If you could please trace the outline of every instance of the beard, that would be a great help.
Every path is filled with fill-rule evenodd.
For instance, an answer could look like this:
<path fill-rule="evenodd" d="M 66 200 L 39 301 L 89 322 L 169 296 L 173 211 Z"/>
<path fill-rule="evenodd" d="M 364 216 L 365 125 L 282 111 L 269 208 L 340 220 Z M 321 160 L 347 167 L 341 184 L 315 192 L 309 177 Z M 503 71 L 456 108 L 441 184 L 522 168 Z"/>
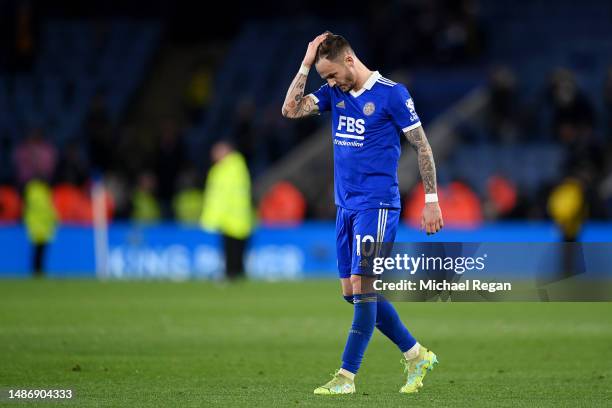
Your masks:
<path fill-rule="evenodd" d="M 344 92 L 348 92 L 354 89 L 355 85 L 355 80 L 354 76 L 350 73 L 347 73 L 346 80 L 344 83 L 340 85 L 340 89 Z"/>

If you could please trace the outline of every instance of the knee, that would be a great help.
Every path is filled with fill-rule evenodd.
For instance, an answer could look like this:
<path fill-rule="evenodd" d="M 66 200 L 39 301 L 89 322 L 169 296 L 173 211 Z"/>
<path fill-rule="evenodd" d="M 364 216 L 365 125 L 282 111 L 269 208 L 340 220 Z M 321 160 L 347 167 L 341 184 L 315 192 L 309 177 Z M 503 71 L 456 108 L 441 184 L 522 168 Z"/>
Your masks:
<path fill-rule="evenodd" d="M 361 293 L 361 287 L 362 281 L 361 276 L 357 275 L 351 275 L 350 279 L 350 283 L 353 290 L 353 294 L 357 293 Z"/>
<path fill-rule="evenodd" d="M 352 275 L 350 279 L 352 290 L 352 294 L 363 294 L 370 293 L 374 291 L 372 286 L 373 278 L 357 275 Z"/>

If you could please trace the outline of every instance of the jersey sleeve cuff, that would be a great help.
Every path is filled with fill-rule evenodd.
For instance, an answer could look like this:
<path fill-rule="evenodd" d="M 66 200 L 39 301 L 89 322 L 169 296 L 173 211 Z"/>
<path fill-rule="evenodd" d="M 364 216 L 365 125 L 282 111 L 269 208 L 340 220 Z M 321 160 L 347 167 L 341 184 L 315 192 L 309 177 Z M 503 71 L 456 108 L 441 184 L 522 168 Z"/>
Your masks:
<path fill-rule="evenodd" d="M 419 121 L 402 129 L 402 130 L 404 133 L 412 130 L 421 126 L 421 122 Z"/>
<path fill-rule="evenodd" d="M 317 104 L 319 103 L 319 97 L 318 99 L 315 95 L 311 93 L 312 94 L 308 94 L 307 96 L 313 99 L 316 105 Z"/>

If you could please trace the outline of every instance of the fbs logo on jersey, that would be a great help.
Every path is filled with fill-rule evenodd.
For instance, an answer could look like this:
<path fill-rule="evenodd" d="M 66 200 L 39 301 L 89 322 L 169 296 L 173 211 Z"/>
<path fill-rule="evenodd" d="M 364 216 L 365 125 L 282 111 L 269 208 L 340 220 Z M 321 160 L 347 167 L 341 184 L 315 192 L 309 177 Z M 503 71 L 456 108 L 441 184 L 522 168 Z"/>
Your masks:
<path fill-rule="evenodd" d="M 337 129 L 339 131 L 348 131 L 351 135 L 355 133 L 362 136 L 365 132 L 365 119 L 357 119 L 350 117 L 340 115 L 339 117 Z M 363 139 L 363 137 L 360 138 Z"/>
<path fill-rule="evenodd" d="M 340 101 L 340 102 L 336 104 L 336 107 L 343 109 L 345 109 L 345 103 L 344 101 Z"/>

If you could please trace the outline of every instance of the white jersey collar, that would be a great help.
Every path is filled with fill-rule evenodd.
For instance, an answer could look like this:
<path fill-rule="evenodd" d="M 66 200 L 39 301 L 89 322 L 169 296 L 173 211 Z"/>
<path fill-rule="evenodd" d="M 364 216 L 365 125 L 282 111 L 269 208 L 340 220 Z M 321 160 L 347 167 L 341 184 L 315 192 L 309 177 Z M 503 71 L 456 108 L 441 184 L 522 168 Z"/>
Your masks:
<path fill-rule="evenodd" d="M 357 97 L 361 95 L 366 90 L 370 90 L 377 81 L 381 76 L 381 75 L 378 71 L 374 71 L 369 77 L 363 85 L 362 88 L 357 91 L 351 90 L 350 89 L 350 93 L 353 97 Z"/>

